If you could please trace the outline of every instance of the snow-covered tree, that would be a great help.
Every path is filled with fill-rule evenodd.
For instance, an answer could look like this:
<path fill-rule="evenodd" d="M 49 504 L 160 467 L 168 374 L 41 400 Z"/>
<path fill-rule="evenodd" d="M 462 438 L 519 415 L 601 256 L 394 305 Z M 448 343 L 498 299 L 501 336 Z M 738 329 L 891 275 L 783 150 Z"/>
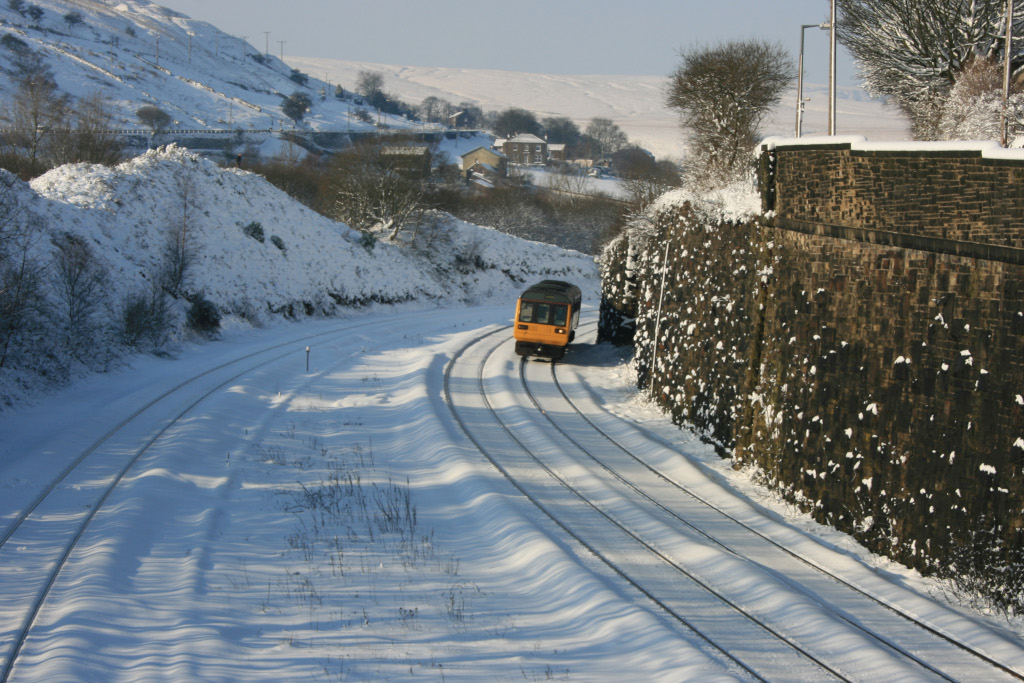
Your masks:
<path fill-rule="evenodd" d="M 1006 0 L 836 0 L 839 17 L 837 24 L 838 38 L 854 55 L 866 88 L 872 95 L 887 98 L 907 116 L 917 139 L 933 139 L 941 137 L 940 124 L 945 103 L 963 71 L 975 59 L 1002 61 L 1004 53 Z M 1015 35 L 1019 35 L 1024 25 L 1024 0 L 1014 0 Z M 1013 50 L 1019 57 L 1024 46 L 1017 45 Z"/>
<path fill-rule="evenodd" d="M 966 139 L 1000 141 L 1002 132 L 1001 123 L 1003 109 L 1002 95 L 1003 81 L 1003 66 L 993 60 L 976 58 L 963 69 L 943 104 L 937 126 L 936 138 L 948 140 Z M 1008 104 L 1008 136 L 1011 140 L 1022 132 L 1024 97 L 1013 87 Z"/>
<path fill-rule="evenodd" d="M 394 240 L 402 229 L 423 211 L 425 190 L 422 180 L 402 168 L 397 156 L 386 154 L 381 147 L 366 145 L 360 145 L 333 157 L 330 184 L 335 202 L 331 212 L 333 217 L 348 224 L 352 228 L 364 231 L 376 229 L 389 231 L 388 240 Z"/>
<path fill-rule="evenodd" d="M 695 48 L 680 53 L 681 63 L 670 77 L 667 92 L 667 105 L 680 112 L 682 124 L 689 137 L 691 155 L 687 170 L 689 178 L 715 184 L 727 183 L 744 171 L 752 146 L 756 143 L 760 126 L 770 113 L 794 78 L 795 68 L 785 49 L 780 45 L 758 40 L 727 42 L 710 48 Z"/>

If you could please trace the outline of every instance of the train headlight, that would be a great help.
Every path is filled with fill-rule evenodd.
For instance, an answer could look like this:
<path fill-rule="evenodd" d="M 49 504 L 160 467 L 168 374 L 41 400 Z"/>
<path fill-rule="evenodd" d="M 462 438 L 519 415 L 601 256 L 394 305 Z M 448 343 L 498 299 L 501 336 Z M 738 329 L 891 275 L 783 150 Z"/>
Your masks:
<path fill-rule="evenodd" d="M 566 334 L 566 333 L 565 329 L 560 328 L 556 328 L 555 333 L 558 334 Z"/>

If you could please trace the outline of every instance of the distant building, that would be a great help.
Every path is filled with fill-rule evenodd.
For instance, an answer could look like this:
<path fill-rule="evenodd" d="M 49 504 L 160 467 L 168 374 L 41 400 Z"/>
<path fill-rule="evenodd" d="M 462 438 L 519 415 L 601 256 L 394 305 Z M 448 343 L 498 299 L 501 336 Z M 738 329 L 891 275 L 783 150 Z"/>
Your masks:
<path fill-rule="evenodd" d="M 553 161 L 566 161 L 566 145 L 563 143 L 549 143 L 548 147 L 549 160 Z"/>
<path fill-rule="evenodd" d="M 395 168 L 418 178 L 426 178 L 430 176 L 431 170 L 431 156 L 429 147 L 425 145 L 407 145 L 405 146 L 384 146 L 381 150 L 381 155 L 394 161 Z"/>
<path fill-rule="evenodd" d="M 461 166 L 464 172 L 474 170 L 478 165 L 481 173 L 492 175 L 496 178 L 504 178 L 507 174 L 507 157 L 499 151 L 485 147 L 480 146 L 461 155 Z"/>
<path fill-rule="evenodd" d="M 529 134 L 521 134 L 505 141 L 502 150 L 510 163 L 526 165 L 546 165 L 548 158 L 548 143 L 535 135 Z"/>

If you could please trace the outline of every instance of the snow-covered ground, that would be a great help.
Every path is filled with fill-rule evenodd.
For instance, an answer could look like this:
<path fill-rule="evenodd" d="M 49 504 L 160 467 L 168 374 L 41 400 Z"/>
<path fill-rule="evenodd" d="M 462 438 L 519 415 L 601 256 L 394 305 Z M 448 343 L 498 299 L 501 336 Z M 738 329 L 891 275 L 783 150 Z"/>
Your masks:
<path fill-rule="evenodd" d="M 924 679 L 940 675 L 908 661 L 914 655 L 956 680 L 1006 675 L 944 647 L 915 626 L 889 633 L 893 621 L 815 574 L 791 576 L 760 543 L 713 523 L 703 536 L 684 526 L 679 490 L 692 490 L 782 545 L 934 627 L 1024 672 L 1022 627 L 946 603 L 943 587 L 862 551 L 851 539 L 813 524 L 753 486 L 690 434 L 671 425 L 636 394 L 627 358 L 591 338 L 598 301 L 597 267 L 591 258 L 445 218 L 402 237 L 403 245 L 369 244 L 360 233 L 311 212 L 245 169 L 226 168 L 173 148 L 152 151 L 115 168 L 68 166 L 10 189 L 21 219 L 40 227 L 31 255 L 48 259 L 52 239 L 67 233 L 85 239 L 106 273 L 111 307 L 129 293 L 149 291 L 167 237 L 185 234 L 196 256 L 186 287 L 203 293 L 225 312 L 225 326 L 216 340 L 178 336 L 159 355 L 130 355 L 106 373 L 80 376 L 63 389 L 40 393 L 9 372 L 0 386 L 9 405 L 0 416 L 0 678 L 13 681 L 288 680 L 734 680 L 753 676 L 730 658 L 751 661 L 768 680 L 815 679 L 785 640 L 806 646 L 851 679 Z M 293 85 L 282 63 L 255 64 L 238 39 L 146 3 L 42 0 L 45 32 L 27 26 L 4 4 L 1 30 L 50 55 L 61 85 L 78 96 L 102 81 L 125 113 L 142 103 L 175 103 L 190 112 L 189 126 L 237 122 L 255 128 Z M 557 374 L 590 420 L 631 447 L 645 465 L 612 468 L 641 491 L 625 494 L 620 480 L 575 452 L 580 443 L 605 439 L 579 430 L 579 418 L 554 396 L 546 364 L 530 363 L 525 374 L 541 395 L 542 411 L 528 402 L 510 340 L 513 299 L 529 282 L 549 277 L 571 280 L 584 289 L 587 330 Z M 671 565 L 685 568 L 782 633 L 773 646 L 758 638 L 718 650 L 705 637 L 704 615 L 740 634 L 749 624 L 693 597 L 693 584 Z M 506 464 L 499 457 L 522 458 L 481 401 L 478 385 L 488 387 L 488 403 L 550 468 Z M 309 126 L 329 127 L 348 118 L 347 102 L 316 104 Z M 852 628 L 873 620 L 908 652 L 900 655 Z M 667 563 L 603 527 L 613 519 L 671 560 Z M 568 500 L 606 500 L 607 521 Z M 72 8 L 87 13 L 85 26 L 64 26 L 60 17 Z M 458 138 L 447 147 L 455 155 L 478 140 Z M 219 79 L 232 61 L 246 65 L 231 80 Z M 602 111 L 551 111 L 589 119 Z M 597 81 L 580 87 L 593 99 Z M 666 478 L 650 484 L 652 467 Z"/>
<path fill-rule="evenodd" d="M 9 681 L 294 680 L 733 680 L 750 677 L 560 529 L 493 467 L 462 430 L 465 426 L 489 452 L 508 448 L 511 441 L 474 408 L 476 375 L 490 386 L 490 399 L 509 420 L 521 420 L 520 438 L 548 443 L 537 452 L 576 487 L 615 486 L 599 468 L 567 463 L 561 436 L 528 418 L 511 347 L 510 304 L 455 308 L 381 307 L 336 319 L 228 330 L 220 341 L 187 343 L 175 358 L 140 357 L 118 372 L 91 378 L 3 419 L 0 573 L 0 652 L 7 661 L 22 626 L 31 626 Z M 899 567 L 865 555 L 852 541 L 772 503 L 686 431 L 681 432 L 638 397 L 621 351 L 594 343 L 588 323 L 558 377 L 602 429 L 634 439 L 633 451 L 649 464 L 807 558 L 1013 666 L 1024 667 L 1024 641 L 1005 624 L 944 605 L 934 585 Z M 713 584 L 733 586 L 733 599 L 786 625 L 787 636 L 826 653 L 852 679 L 875 680 L 884 675 L 911 680 L 932 675 L 854 634 L 839 614 L 868 621 L 851 602 L 827 603 L 805 579 L 775 574 L 764 550 L 746 559 L 721 556 L 720 542 L 743 548 L 743 540 L 697 538 L 678 523 L 655 536 L 662 551 Z M 909 646 L 956 680 L 971 680 L 973 671 L 923 633 L 909 636 Z M 757 643 L 768 680 L 815 680 L 786 666 L 788 648 Z M 483 335 L 494 332 L 489 361 L 472 360 L 445 386 L 445 367 Z M 657 564 L 622 547 L 631 580 L 657 594 Z M 615 499 L 606 507 L 646 536 L 649 524 L 626 501 Z M 8 537 L 19 514 L 85 452 L 86 456 Z M 68 558 L 30 624 L 33 602 L 64 553 Z M 585 539 L 589 518 L 566 508 L 558 518 Z M 688 597 L 682 612 L 697 628 L 704 608 Z M 541 492 L 555 484 L 536 468 L 524 476 Z M 585 320 L 594 319 L 594 290 L 590 290 Z M 101 502 L 98 497 L 120 476 L 119 484 Z M 690 592 L 680 577 L 672 593 Z M 449 401 L 457 405 L 462 425 L 455 422 Z M 555 491 L 551 506 L 570 502 Z M 548 364 L 529 363 L 542 376 Z"/>

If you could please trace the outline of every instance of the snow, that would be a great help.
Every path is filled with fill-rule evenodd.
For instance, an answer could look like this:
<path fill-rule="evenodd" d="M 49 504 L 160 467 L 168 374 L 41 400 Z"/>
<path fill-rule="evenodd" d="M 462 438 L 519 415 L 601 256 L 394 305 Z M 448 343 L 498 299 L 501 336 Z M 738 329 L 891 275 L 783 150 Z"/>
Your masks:
<path fill-rule="evenodd" d="M 835 613 L 861 607 L 832 604 L 833 591 L 818 576 L 813 587 L 775 568 L 762 547 L 737 544 L 735 554 L 663 520 L 640 515 L 638 502 L 568 452 L 535 410 L 524 408 L 510 338 L 513 300 L 529 282 L 550 277 L 571 280 L 583 288 L 587 328 L 558 372 L 591 419 L 632 446 L 645 462 L 785 547 L 865 588 L 885 601 L 1024 670 L 1021 628 L 943 601 L 943 587 L 861 549 L 851 538 L 815 524 L 759 488 L 690 432 L 681 431 L 637 394 L 628 357 L 592 339 L 600 287 L 594 259 L 453 220 L 369 249 L 360 234 L 305 208 L 243 168 L 224 168 L 176 147 L 154 149 L 117 167 L 70 165 L 13 188 L 22 209 L 52 236 L 67 232 L 87 238 L 104 265 L 114 297 L 149 288 L 158 249 L 185 213 L 198 258 L 189 283 L 229 313 L 217 340 L 179 336 L 163 355 L 133 355 L 106 373 L 79 377 L 60 390 L 23 396 L 0 415 L 0 516 L 5 540 L 0 551 L 0 647 L 5 666 L 34 597 L 79 527 L 83 530 L 23 643 L 9 680 L 83 681 L 234 680 L 733 680 L 744 676 L 541 514 L 482 456 L 456 422 L 444 391 L 444 372 L 456 355 L 485 333 L 496 332 L 495 362 L 485 375 L 503 412 L 515 414 L 566 477 L 607 497 L 609 511 L 636 521 L 668 553 L 731 592 L 736 601 L 816 644 L 869 678 L 919 676 L 849 631 Z M 81 35 L 61 37 L 78 66 L 59 70 L 58 81 L 83 94 L 107 59 L 113 97 L 129 112 L 161 83 L 154 64 L 126 79 L 128 60 L 160 43 L 162 68 L 191 66 L 211 89 L 177 86 L 159 95 L 196 114 L 193 126 L 223 118 L 229 83 L 207 79 L 239 42 L 202 24 L 144 2 L 37 1 L 50 12 L 81 11 L 88 15 Z M 128 14 L 140 29 L 112 58 L 89 53 L 87 31 L 121 32 Z M 726 191 L 711 204 L 725 218 L 756 212 L 749 191 Z M 253 69 L 248 93 L 259 107 L 275 107 L 270 74 Z M 640 586 L 654 585 L 660 576 L 645 558 L 628 558 Z M 308 125 L 327 126 L 350 105 L 330 102 Z M 443 147 L 455 156 L 482 143 L 460 136 Z M 257 109 L 239 106 L 225 114 L 258 126 Z M 258 221 L 269 239 L 259 243 L 242 229 Z M 496 450 L 507 446 L 507 436 L 490 434 L 482 445 Z M 184 50 L 186 28 L 197 37 L 191 63 Z M 16 520 L 47 490 L 48 495 L 15 531 Z M 211 56 L 209 42 L 219 36 L 224 54 Z M 917 635 L 913 645 L 931 648 L 929 637 Z M 473 393 L 456 381 L 455 398 Z"/>
<path fill-rule="evenodd" d="M 668 625 L 659 612 L 554 529 L 484 461 L 455 425 L 441 391 L 441 372 L 455 352 L 481 333 L 508 326 L 508 304 L 496 306 L 394 310 L 383 306 L 354 317 L 229 330 L 218 342 L 195 342 L 182 349 L 178 360 L 139 356 L 129 368 L 82 382 L 0 421 L 4 433 L 1 518 L 9 520 L 87 444 L 95 443 L 144 408 L 133 422 L 99 446 L 92 470 L 63 483 L 17 539 L 18 549 L 4 548 L 1 611 L 7 644 L 17 608 L 39 578 L 14 568 L 48 552 L 68 520 L 80 520 L 84 498 L 122 459 L 155 437 L 152 445 L 96 513 L 55 584 L 14 669 L 12 680 L 382 680 L 428 676 L 448 680 L 569 679 L 732 680 L 694 636 Z M 561 376 L 588 387 L 590 414 L 608 430 L 641 429 L 640 455 L 713 502 L 822 565 L 833 568 L 926 620 L 1004 655 L 1020 645 L 996 623 L 966 616 L 928 597 L 929 583 L 896 565 L 868 556 L 850 540 L 776 504 L 689 433 L 680 431 L 636 394 L 628 365 L 618 351 L 583 340 Z M 750 605 L 762 600 L 766 590 L 755 564 L 718 558 L 707 548 L 689 544 L 687 565 L 713 567 L 719 583 L 733 585 Z M 406 495 L 415 514 L 414 532 L 382 531 L 375 500 L 404 505 Z M 837 632 L 834 647 L 860 666 L 879 665 L 879 652 Z M 788 585 L 772 610 L 800 615 L 794 605 L 808 598 Z M 322 502 L 333 495 L 343 504 L 335 509 Z M 595 475 L 581 470 L 573 476 L 578 482 Z M 509 340 L 498 352 L 511 357 Z"/>

